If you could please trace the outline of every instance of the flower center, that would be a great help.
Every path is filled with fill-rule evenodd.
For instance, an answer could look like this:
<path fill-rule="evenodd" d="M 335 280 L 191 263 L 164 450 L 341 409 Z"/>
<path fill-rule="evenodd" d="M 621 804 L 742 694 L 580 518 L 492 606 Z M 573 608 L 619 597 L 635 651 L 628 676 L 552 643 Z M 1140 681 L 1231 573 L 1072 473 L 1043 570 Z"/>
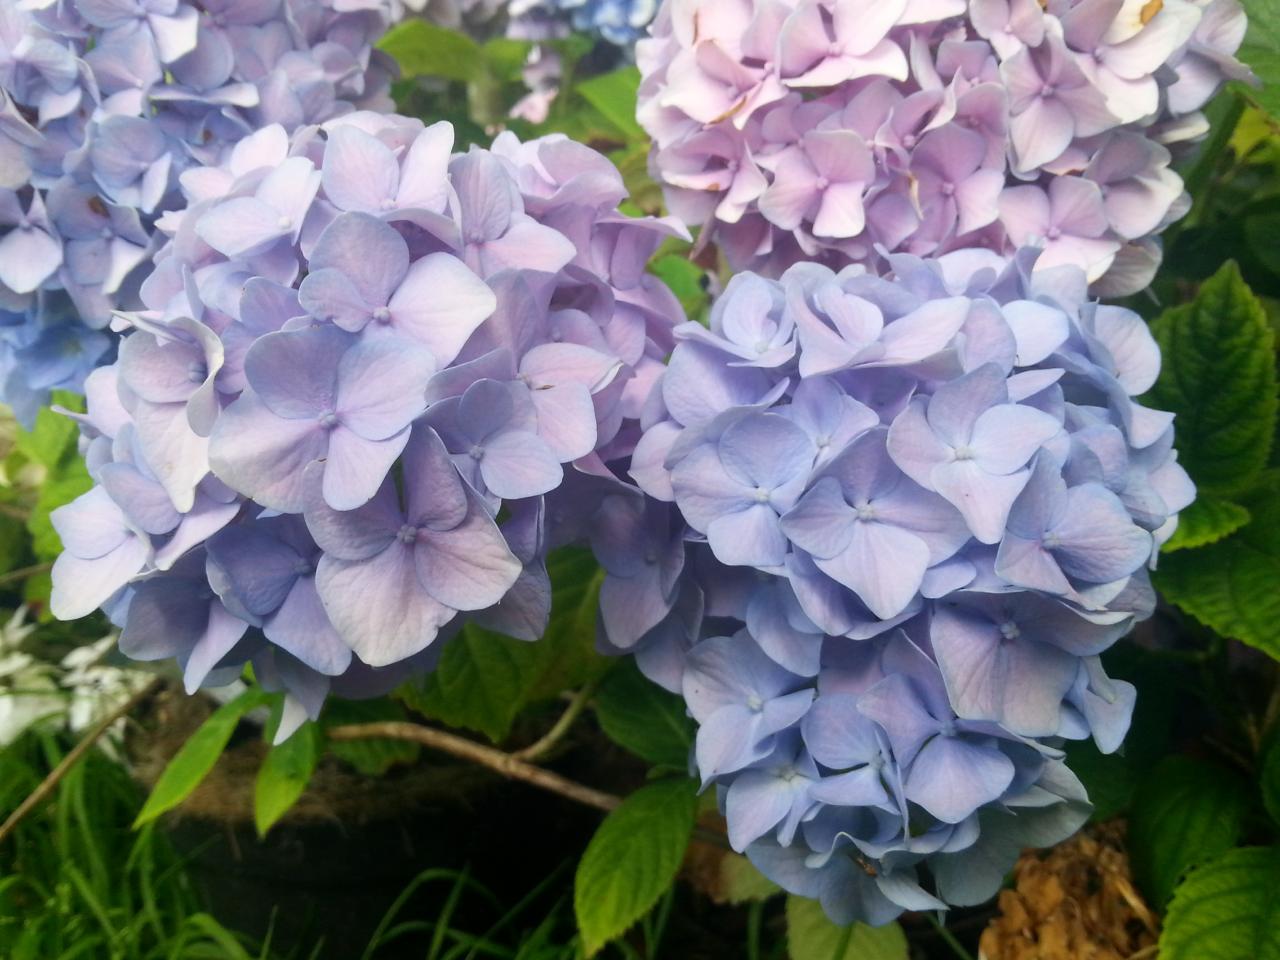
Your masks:
<path fill-rule="evenodd" d="M 854 507 L 857 519 L 865 521 L 870 521 L 875 520 L 877 516 L 876 511 L 872 504 L 866 500 L 854 505 Z"/>
<path fill-rule="evenodd" d="M 398 530 L 396 536 L 402 542 L 406 544 L 412 543 L 416 540 L 418 533 L 418 528 L 410 524 L 404 524 Z"/>
<path fill-rule="evenodd" d="M 334 429 L 339 423 L 336 412 L 330 409 L 322 412 L 317 418 L 320 425 L 326 429 Z"/>
<path fill-rule="evenodd" d="M 763 708 L 763 701 L 757 694 L 752 693 L 747 696 L 746 703 L 747 708 L 753 712 L 760 712 Z"/>
<path fill-rule="evenodd" d="M 769 501 L 772 492 L 762 486 L 758 486 L 754 492 L 754 499 L 759 503 L 765 503 Z"/>
<path fill-rule="evenodd" d="M 477 461 L 483 458 L 485 450 L 483 446 L 479 444 L 474 444 L 468 452 L 468 453 L 471 458 Z"/>
<path fill-rule="evenodd" d="M 964 461 L 973 459 L 974 455 L 972 448 L 966 445 L 962 445 L 954 448 L 954 455 L 956 460 L 960 461 Z"/>
<path fill-rule="evenodd" d="M 1003 638 L 1010 641 L 1018 639 L 1021 635 L 1020 629 L 1017 624 L 1011 620 L 1007 620 L 999 625 L 1000 632 Z"/>
<path fill-rule="evenodd" d="M 371 313 L 374 320 L 380 323 L 385 323 L 389 322 L 391 315 L 388 306 L 379 306 Z"/>
<path fill-rule="evenodd" d="M 286 215 L 281 215 L 277 222 L 278 228 L 282 231 L 287 231 L 292 229 L 293 223 L 292 219 Z"/>

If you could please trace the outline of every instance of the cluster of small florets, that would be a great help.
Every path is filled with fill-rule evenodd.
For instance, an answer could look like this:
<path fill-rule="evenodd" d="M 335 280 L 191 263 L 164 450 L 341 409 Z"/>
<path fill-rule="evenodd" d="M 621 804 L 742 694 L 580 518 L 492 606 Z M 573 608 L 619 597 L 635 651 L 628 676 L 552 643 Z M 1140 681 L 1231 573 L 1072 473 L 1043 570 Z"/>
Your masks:
<path fill-rule="evenodd" d="M 981 245 L 1007 255 L 1027 244 L 1043 246 L 1042 267 L 1072 262 L 1085 270 L 1097 293 L 1128 294 L 1147 285 L 1161 257 L 1156 235 L 1187 208 L 1180 178 L 1171 170 L 1169 146 L 1200 136 L 1208 129 L 1199 109 L 1226 79 L 1250 76 L 1232 56 L 1245 35 L 1245 16 L 1237 0 L 794 0 L 668 1 L 636 53 L 643 74 L 638 117 L 655 142 L 650 168 L 665 187 L 669 208 L 689 224 L 702 224 L 736 268 L 778 274 L 792 263 L 814 259 L 832 266 L 877 262 L 879 248 L 925 256 Z"/>
<path fill-rule="evenodd" d="M 788 890 L 820 898 L 833 919 L 884 922 L 899 912 L 978 902 L 992 895 L 1020 846 L 1057 842 L 1083 819 L 1083 790 L 1061 761 L 1061 740 L 1091 737 L 1104 752 L 1116 749 L 1127 730 L 1135 690 L 1105 675 L 1098 656 L 1155 607 L 1147 570 L 1195 493 L 1172 448 L 1172 417 L 1134 402 L 1156 380 L 1160 354 L 1143 320 L 1128 310 L 1088 302 L 1086 276 L 1075 266 L 1033 271 L 1036 250 L 1008 261 L 989 251 L 969 249 L 932 260 L 890 255 L 890 277 L 801 263 L 776 280 L 737 275 L 713 308 L 709 329 L 687 323 L 647 410 L 628 472 L 648 497 L 609 495 L 592 523 L 592 543 L 607 574 L 599 601 L 607 645 L 635 653 L 642 671 L 684 697 L 697 722 L 696 769 L 720 794 L 732 844 Z"/>
<path fill-rule="evenodd" d="M 673 295 L 642 267 L 661 240 L 683 228 L 617 212 L 626 192 L 616 168 L 594 151 L 557 136 L 522 144 L 508 133 L 488 149 L 454 155 L 452 126 L 358 112 L 290 136 L 271 125 L 239 142 L 225 165 L 190 171 L 183 179 L 190 206 L 160 221 L 172 237 L 140 291 L 148 309 L 133 315 L 116 363 L 90 374 L 83 437 L 94 488 L 52 516 L 66 550 L 54 566 L 53 611 L 66 619 L 103 607 L 122 628 L 120 649 L 138 660 L 179 659 L 189 690 L 237 673 L 250 660 L 260 681 L 289 692 L 286 736 L 305 715 L 315 716 L 329 688 L 348 695 L 378 691 L 430 663 L 463 614 L 514 637 L 536 640 L 546 625 L 549 603 L 543 499 L 569 472 L 630 452 L 640 411 L 682 316 Z"/>
<path fill-rule="evenodd" d="M 28 420 L 54 387 L 79 391 L 87 372 L 110 355 L 113 339 L 102 333 L 115 309 L 137 307 L 137 287 L 160 240 L 153 229 L 156 215 L 182 201 L 179 183 L 183 170 L 221 162 L 230 148 L 248 133 L 277 122 L 289 129 L 325 121 L 359 106 L 385 109 L 392 64 L 370 47 L 389 24 L 389 0 L 346 3 L 324 0 L 38 0 L 0 4 L 0 359 L 0 397 Z"/>

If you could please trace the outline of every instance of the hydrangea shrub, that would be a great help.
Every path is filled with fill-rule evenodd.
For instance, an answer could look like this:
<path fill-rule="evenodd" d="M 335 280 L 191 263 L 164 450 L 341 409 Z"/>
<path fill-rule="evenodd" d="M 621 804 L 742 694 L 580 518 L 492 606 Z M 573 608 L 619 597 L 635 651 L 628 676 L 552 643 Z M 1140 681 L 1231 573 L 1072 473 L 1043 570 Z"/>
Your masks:
<path fill-rule="evenodd" d="M 649 37 L 636 46 L 643 80 L 638 117 L 655 142 L 650 164 L 673 212 L 721 244 L 734 268 L 778 274 L 792 263 L 814 259 L 832 266 L 876 262 L 879 248 L 926 257 L 980 245 L 1006 255 L 1029 243 L 1044 247 L 1041 266 L 1075 263 L 1103 295 L 1130 294 L 1148 285 L 1160 260 L 1159 232 L 1189 207 L 1170 152 L 1207 131 L 1200 109 L 1226 80 L 1251 76 L 1233 55 L 1244 39 L 1246 16 L 1236 0 L 1093 0 L 1038 3 L 1033 0 L 898 0 L 888 2 L 674 0 L 664 5 Z"/>
<path fill-rule="evenodd" d="M 282 737 L 318 710 L 329 688 L 349 696 L 388 689 L 414 669 L 426 669 L 464 614 L 507 635 L 533 641 L 546 626 L 551 593 L 544 564 L 548 535 L 543 499 L 572 471 L 630 450 L 641 405 L 671 345 L 680 305 L 642 265 L 676 224 L 621 215 L 622 178 L 603 156 L 558 136 L 525 143 L 503 134 L 491 148 L 454 155 L 452 127 L 360 112 L 289 135 L 277 124 L 242 139 L 224 164 L 194 169 L 182 180 L 190 205 L 160 221 L 170 238 L 140 290 L 146 309 L 130 315 L 117 362 L 89 375 L 83 446 L 95 487 L 52 516 L 66 549 L 54 567 L 53 611 L 66 619 L 103 607 L 122 628 L 121 650 L 138 660 L 178 659 L 189 690 L 236 674 L 251 660 L 259 681 L 290 693 Z"/>
<path fill-rule="evenodd" d="M 114 340 L 105 333 L 114 310 L 138 308 L 138 287 L 163 239 L 156 219 L 183 203 L 182 175 L 225 162 L 235 145 L 250 133 L 278 123 L 288 130 L 330 119 L 357 107 L 389 110 L 388 84 L 395 66 L 370 45 L 388 27 L 393 11 L 386 0 L 350 4 L 318 0 L 76 0 L 5 3 L 0 11 L 0 378 L 0 397 L 29 422 L 52 388 L 80 391 L 87 372 L 110 355 Z"/>
<path fill-rule="evenodd" d="M 1089 300 L 1085 272 L 1071 265 L 1035 270 L 1036 250 L 1009 260 L 979 248 L 932 259 L 890 255 L 890 275 L 798 263 L 775 282 L 750 273 L 736 275 L 713 309 L 709 328 L 686 323 L 659 387 L 649 399 L 629 473 L 647 496 L 610 495 L 593 525 L 593 544 L 607 575 L 601 593 L 602 628 L 608 646 L 634 653 L 643 672 L 683 697 L 699 725 L 694 760 L 703 785 L 716 787 L 733 847 L 793 894 L 819 898 L 833 920 L 885 923 L 900 912 L 978 903 L 993 895 L 1020 848 L 1065 839 L 1088 815 L 1085 792 L 1063 762 L 1062 742 L 1092 737 L 1104 753 L 1117 749 L 1128 727 L 1135 690 L 1105 674 L 1098 656 L 1155 608 L 1148 570 L 1195 491 L 1172 449 L 1172 416 L 1136 403 L 1158 376 L 1160 352 L 1140 316 Z"/>

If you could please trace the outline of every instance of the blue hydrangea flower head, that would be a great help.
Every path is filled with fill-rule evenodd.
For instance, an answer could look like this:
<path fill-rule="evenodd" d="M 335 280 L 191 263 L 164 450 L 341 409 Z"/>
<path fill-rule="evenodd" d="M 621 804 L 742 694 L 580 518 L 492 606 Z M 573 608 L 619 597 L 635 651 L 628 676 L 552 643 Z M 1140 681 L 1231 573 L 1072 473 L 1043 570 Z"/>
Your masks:
<path fill-rule="evenodd" d="M 692 762 L 722 803 L 732 844 L 787 890 L 818 899 L 834 920 L 884 923 L 901 912 L 977 903 L 993 894 L 1020 847 L 1063 840 L 1088 816 L 1085 792 L 1063 762 L 1063 741 L 1091 738 L 1106 752 L 1122 742 L 1135 699 L 1132 685 L 1107 677 L 1098 657 L 1155 607 L 1148 572 L 1195 491 L 1172 450 L 1172 417 L 1137 404 L 1159 371 L 1159 350 L 1140 317 L 1089 301 L 1086 275 L 1074 266 L 1034 270 L 1039 251 L 1027 249 L 1008 261 L 986 250 L 961 250 L 934 260 L 891 254 L 885 275 L 800 262 L 774 282 L 749 273 L 734 277 L 712 309 L 709 325 L 684 324 L 667 368 L 643 407 L 643 433 L 629 458 L 616 460 L 593 520 L 593 545 L 605 571 L 601 609 L 602 646 L 635 654 L 642 672 L 683 697 L 699 727 Z M 616 487 L 624 475 L 640 492 Z"/>

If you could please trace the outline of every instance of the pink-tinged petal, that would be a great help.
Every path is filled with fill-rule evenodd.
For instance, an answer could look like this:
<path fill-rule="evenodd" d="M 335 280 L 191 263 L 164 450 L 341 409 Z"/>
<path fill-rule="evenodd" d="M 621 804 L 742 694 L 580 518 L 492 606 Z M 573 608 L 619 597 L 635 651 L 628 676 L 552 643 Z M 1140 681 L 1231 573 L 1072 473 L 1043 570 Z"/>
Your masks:
<path fill-rule="evenodd" d="M 450 123 L 438 122 L 428 127 L 417 136 L 407 151 L 402 165 L 396 200 L 398 207 L 423 209 L 434 212 L 443 212 L 449 196 L 448 166 L 454 142 L 454 132 Z"/>
<path fill-rule="evenodd" d="M 291 513 L 301 512 L 306 502 L 306 489 L 303 473 L 307 465 L 325 456 L 329 443 L 329 432 L 315 420 L 291 420 L 278 417 L 252 392 L 246 392 L 222 413 L 209 443 L 211 464 L 217 477 L 233 489 L 267 507 Z"/>
<path fill-rule="evenodd" d="M 516 581 L 523 569 L 519 560 L 510 549 L 498 528 L 477 498 L 471 494 L 468 514 L 462 523 L 448 531 L 421 531 L 414 552 L 418 579 L 423 589 L 441 602 L 459 610 L 480 610 L 497 603 Z"/>
<path fill-rule="evenodd" d="M 308 260 L 311 273 L 328 268 L 336 269 L 346 277 L 359 292 L 363 301 L 371 307 L 384 306 L 408 272 L 410 258 L 407 244 L 401 235 L 378 218 L 362 213 L 347 213 L 339 216 L 321 232 Z"/>
<path fill-rule="evenodd" d="M 759 567 L 777 567 L 785 561 L 788 543 L 782 531 L 777 513 L 768 504 L 756 503 L 736 512 L 721 515 L 709 524 L 706 532 L 708 543 L 717 559 L 723 564 Z"/>
<path fill-rule="evenodd" d="M 395 156 L 389 148 L 376 138 L 353 126 L 345 125 L 331 130 L 325 149 L 322 177 L 322 185 L 329 200 L 342 210 L 380 213 L 383 209 L 383 202 L 394 199 L 399 184 L 400 168 Z"/>
<path fill-rule="evenodd" d="M 855 523 L 849 546 L 844 552 L 829 560 L 816 559 L 817 566 L 829 576 L 853 590 L 873 614 L 882 619 L 892 618 L 906 608 L 918 591 L 929 562 L 929 548 L 920 538 L 909 532 L 886 524 L 860 521 Z"/>
<path fill-rule="evenodd" d="M 925 410 L 929 401 L 923 397 L 916 397 L 894 420 L 890 427 L 887 439 L 887 449 L 895 464 L 915 482 L 926 489 L 932 489 L 932 471 L 937 465 L 947 462 L 952 456 L 951 449 L 940 440 L 926 419 Z"/>
<path fill-rule="evenodd" d="M 339 425 L 329 433 L 327 455 L 324 465 L 322 488 L 324 500 L 336 510 L 352 510 L 367 503 L 377 492 L 408 440 L 409 431 L 405 429 L 387 439 L 369 440 Z"/>
<path fill-rule="evenodd" d="M 1100 279 L 1109 268 L 1121 246 L 1118 241 L 1086 238 L 1064 235 L 1058 239 L 1047 244 L 1036 264 L 1036 271 L 1047 271 L 1052 268 L 1065 265 L 1075 267 L 1084 272 L 1090 282 Z"/>
<path fill-rule="evenodd" d="M 192 649 L 184 665 L 184 688 L 189 695 L 195 693 L 211 672 L 231 651 L 243 636 L 249 625 L 232 614 L 216 599 L 210 606 L 206 631 Z"/>
<path fill-rule="evenodd" d="M 562 385 L 532 390 L 530 396 L 538 417 L 538 435 L 561 463 L 568 462 L 586 455 L 595 449 L 597 438 L 596 412 L 590 391 L 587 387 L 577 383 L 566 383 Z"/>
<path fill-rule="evenodd" d="M 68 552 L 61 553 L 55 561 L 52 572 L 53 587 L 50 602 L 50 610 L 59 620 L 74 620 L 94 612 L 142 571 L 148 557 L 149 547 L 143 539 L 131 536 L 107 554 L 91 559 L 82 559 Z"/>
<path fill-rule="evenodd" d="M 336 327 L 316 327 L 295 331 L 283 331 L 262 336 L 249 350 L 245 359 L 245 377 L 264 406 L 281 418 L 313 420 L 336 407 L 339 363 L 355 338 Z"/>
<path fill-rule="evenodd" d="M 794 12 L 788 16 L 778 38 L 779 72 L 784 77 L 797 77 L 805 73 L 821 62 L 829 55 L 831 44 L 823 17 L 823 6 L 814 0 L 809 0 L 798 5 Z"/>
<path fill-rule="evenodd" d="M 493 291 L 463 263 L 449 254 L 439 253 L 429 255 L 412 264 L 403 282 L 388 303 L 394 328 L 428 346 L 441 369 L 451 363 L 474 331 L 492 314 L 497 304 Z"/>
<path fill-rule="evenodd" d="M 1010 119 L 1010 134 L 1017 160 L 1017 169 L 1023 171 L 1034 170 L 1057 159 L 1069 146 L 1074 135 L 1075 123 L 1070 109 L 1058 99 L 1035 97 L 1024 110 Z"/>
<path fill-rule="evenodd" d="M 435 640 L 439 630 L 453 618 L 456 611 L 436 600 L 423 590 L 415 568 L 413 547 L 396 540 L 381 552 L 360 561 L 341 560 L 329 555 L 323 556 L 317 569 L 316 587 L 328 618 L 342 639 L 366 665 L 373 667 L 385 666 L 407 658 L 425 649 Z"/>
<path fill-rule="evenodd" d="M 760 211 L 771 223 L 784 230 L 793 230 L 799 227 L 820 197 L 817 175 L 807 159 L 797 151 L 785 153 L 776 165 L 774 181 L 760 198 L 758 204 Z"/>
<path fill-rule="evenodd" d="M 861 182 L 832 184 L 824 191 L 814 221 L 813 230 L 814 236 L 844 239 L 860 235 L 866 223 L 862 197 L 865 187 Z"/>
<path fill-rule="evenodd" d="M 1013 502 L 1026 484 L 1030 472 L 1025 470 L 1007 475 L 993 475 L 986 472 L 973 460 L 957 460 L 935 467 L 932 473 L 932 487 L 959 510 L 977 541 L 988 544 L 998 543 L 1003 535 L 1009 511 Z"/>
<path fill-rule="evenodd" d="M 1037 186 L 1019 186 L 1004 190 L 999 197 L 999 209 L 1001 222 L 1013 243 L 1020 246 L 1042 242 L 1051 227 L 1051 209 L 1048 195 Z"/>
<path fill-rule="evenodd" d="M 1107 231 L 1108 225 L 1100 186 L 1094 182 L 1080 177 L 1064 176 L 1054 178 L 1049 187 L 1049 198 L 1051 203 L 1053 224 L 1065 233 L 1081 237 L 1098 237 Z"/>
<path fill-rule="evenodd" d="M 571 241 L 557 230 L 543 225 L 529 217 L 520 214 L 505 234 L 498 238 L 476 243 L 470 248 L 478 259 L 482 274 L 487 277 L 507 269 L 533 270 L 555 275 L 577 256 L 577 250 Z"/>
<path fill-rule="evenodd" d="M 344 672 L 351 663 L 352 650 L 343 642 L 327 616 L 318 594 L 313 577 L 301 577 L 294 585 L 277 611 L 267 619 L 263 629 L 268 640 L 280 647 L 313 669 L 327 676 L 335 676 Z"/>
<path fill-rule="evenodd" d="M 240 257 L 259 251 L 291 231 L 293 223 L 282 223 L 282 213 L 255 197 L 240 197 L 223 201 L 201 216 L 194 227 L 197 235 L 212 248 L 230 258 Z"/>
<path fill-rule="evenodd" d="M 338 367 L 336 409 L 341 425 L 367 439 L 382 440 L 401 431 L 424 411 L 426 385 L 436 368 L 434 354 L 415 342 L 393 337 L 359 341 L 343 355 Z"/>
<path fill-rule="evenodd" d="M 907 0 L 848 0 L 835 5 L 833 24 L 835 36 L 845 43 L 847 52 L 859 56 L 866 55 L 898 25 L 907 8 Z"/>
<path fill-rule="evenodd" d="M 957 233 L 964 234 L 979 229 L 995 221 L 999 215 L 998 201 L 1005 183 L 1004 175 L 1000 170 L 984 169 L 975 172 L 958 185 L 955 195 L 958 214 Z"/>

